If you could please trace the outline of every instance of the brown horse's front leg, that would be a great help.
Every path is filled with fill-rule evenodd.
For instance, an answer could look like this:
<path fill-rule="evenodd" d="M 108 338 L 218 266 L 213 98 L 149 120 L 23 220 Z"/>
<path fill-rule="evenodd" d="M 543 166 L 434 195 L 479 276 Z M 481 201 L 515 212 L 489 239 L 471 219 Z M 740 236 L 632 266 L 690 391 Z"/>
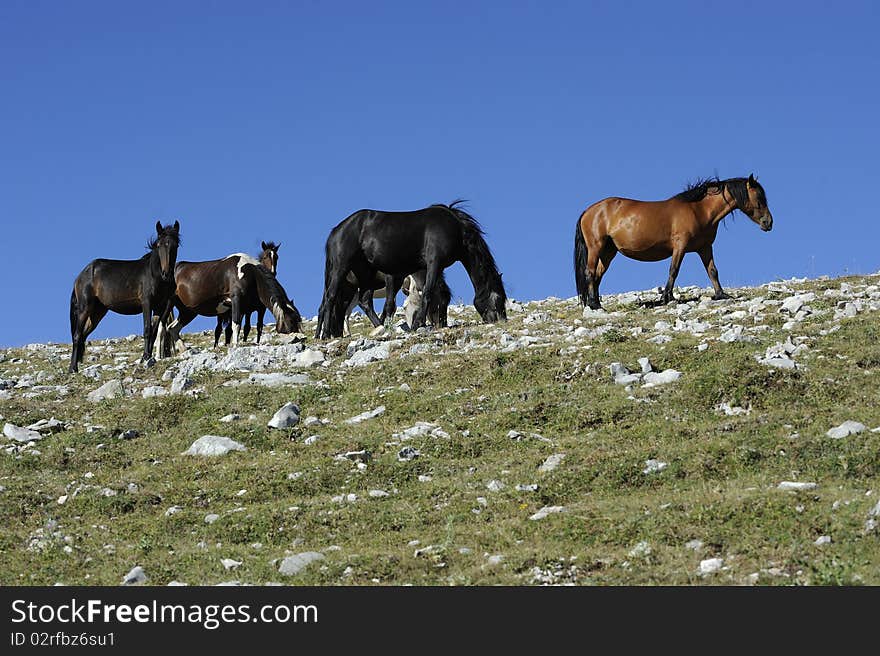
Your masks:
<path fill-rule="evenodd" d="M 732 298 L 722 290 L 718 276 L 718 272 L 714 262 L 713 247 L 709 245 L 698 251 L 714 289 L 713 300 L 719 300 Z"/>
<path fill-rule="evenodd" d="M 674 285 L 676 280 L 685 251 L 683 248 L 673 251 L 671 261 L 669 276 L 661 298 L 661 304 L 666 304 L 675 300 L 673 292 Z"/>

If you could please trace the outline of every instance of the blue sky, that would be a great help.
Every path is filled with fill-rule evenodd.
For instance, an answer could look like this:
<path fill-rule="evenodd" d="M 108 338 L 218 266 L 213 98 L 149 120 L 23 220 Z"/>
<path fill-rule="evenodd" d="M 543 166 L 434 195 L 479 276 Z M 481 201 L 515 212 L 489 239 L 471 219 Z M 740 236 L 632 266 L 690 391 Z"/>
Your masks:
<path fill-rule="evenodd" d="M 322 293 L 323 244 L 330 229 L 357 208 L 406 210 L 463 197 L 484 227 L 511 297 L 521 300 L 575 296 L 571 256 L 575 221 L 585 206 L 611 195 L 653 200 L 671 196 L 696 177 L 757 175 L 764 185 L 776 225 L 766 235 L 741 215 L 719 231 L 715 251 L 722 284 L 729 287 L 794 276 L 874 272 L 880 269 L 878 214 L 870 199 L 878 189 L 880 12 L 875 3 L 707 2 L 48 2 L 0 2 L 0 193 L 3 245 L 1 346 L 69 339 L 69 296 L 74 277 L 92 258 L 139 258 L 157 220 L 182 222 L 180 259 L 199 260 L 258 250 L 261 240 L 282 241 L 278 277 L 305 316 L 314 316 Z M 663 285 L 669 263 L 636 263 L 620 256 L 603 281 L 603 293 Z M 140 333 L 141 319 L 109 314 L 92 338 Z M 710 285 L 697 255 L 686 256 L 678 284 Z M 448 271 L 454 299 L 472 303 L 473 291 L 459 263 Z M 204 318 L 190 325 L 201 330 L 214 324 Z"/>

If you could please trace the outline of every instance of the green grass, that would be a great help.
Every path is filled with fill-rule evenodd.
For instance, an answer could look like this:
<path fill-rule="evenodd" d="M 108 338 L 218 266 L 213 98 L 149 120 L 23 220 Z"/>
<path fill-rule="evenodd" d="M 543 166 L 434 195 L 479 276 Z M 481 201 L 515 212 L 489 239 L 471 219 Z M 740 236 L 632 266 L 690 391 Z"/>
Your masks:
<path fill-rule="evenodd" d="M 849 418 L 873 428 L 880 425 L 880 319 L 867 309 L 827 335 L 835 303 L 820 292 L 847 282 L 859 289 L 878 284 L 877 276 L 796 283 L 797 291 L 815 290 L 818 315 L 785 332 L 776 307 L 764 311 L 767 331 L 755 334 L 755 342 L 720 343 L 718 312 L 732 310 L 731 304 L 713 304 L 700 311 L 714 324 L 703 338 L 675 331 L 663 346 L 646 342 L 657 320 L 675 322 L 674 308 L 606 305 L 625 314 L 598 338 L 564 341 L 581 310 L 568 300 L 540 306 L 551 322 L 523 325 L 532 304 L 501 327 L 477 324 L 471 307 L 460 319 L 463 325 L 407 340 L 388 360 L 360 368 L 338 370 L 348 339 L 340 340 L 329 367 L 308 370 L 316 385 L 276 389 L 221 386 L 243 374 L 202 374 L 195 379 L 201 394 L 88 403 L 84 395 L 103 382 L 65 374 L 67 352 L 7 350 L 0 364 L 0 378 L 18 378 L 29 369 L 48 371 L 51 385 L 69 384 L 67 397 L 49 393 L 26 400 L 18 389 L 0 405 L 0 415 L 20 426 L 54 415 L 74 426 L 35 444 L 39 454 L 0 452 L 0 585 L 118 584 L 132 566 L 143 565 L 152 585 L 176 580 L 200 585 L 236 579 L 246 583 L 471 585 L 532 584 L 535 570 L 550 571 L 549 580 L 587 585 L 794 584 L 880 584 L 880 531 L 865 532 L 865 523 L 880 494 L 880 433 L 864 432 L 837 441 L 824 432 Z M 611 381 L 607 366 L 616 360 L 636 369 L 638 357 L 649 356 L 656 369 L 675 368 L 684 374 L 675 384 L 629 391 Z M 795 359 L 806 368 L 786 372 L 759 365 L 754 356 L 789 335 L 808 337 L 809 350 Z M 203 434 L 225 435 L 246 444 L 248 450 L 209 460 L 180 454 Z M 484 347 L 463 353 L 457 344 L 471 340 L 498 346 L 501 330 L 517 336 L 521 330 L 548 335 L 548 345 L 504 353 Z M 279 431 L 265 427 L 274 410 L 292 399 L 304 414 L 330 419 L 330 425 Z M 398 462 L 398 443 L 391 436 L 418 421 L 436 422 L 450 437 L 418 437 L 406 442 L 422 452 L 413 462 Z M 277 573 L 277 559 L 306 550 L 324 551 L 326 559 L 290 579 Z M 140 342 L 119 340 L 104 351 L 88 345 L 85 365 L 126 355 L 133 364 Z M 137 386 L 156 383 L 169 362 L 162 361 L 153 369 L 125 368 Z M 364 470 L 333 456 L 357 448 L 373 453 Z M 780 300 L 789 294 L 763 289 L 736 289 L 736 307 L 755 295 Z M 725 570 L 705 578 L 697 574 L 701 559 L 723 557 Z M 819 486 L 805 493 L 776 490 L 782 480 L 813 481 Z M 385 414 L 355 426 L 344 419 L 384 404 Z M 727 416 L 713 409 L 720 401 L 751 408 L 749 415 Z M 567 454 L 557 470 L 541 474 L 537 468 L 552 453 Z M 565 506 L 565 511 L 534 522 L 528 517 L 547 504 Z M 406 354 L 414 343 L 426 343 L 449 353 Z M 642 474 L 649 457 L 669 463 L 661 473 Z M 509 430 L 539 434 L 550 441 L 507 438 Z M 39 528 L 48 536 L 42 549 L 27 549 Z M 132 427 L 141 433 L 135 440 L 120 440 L 115 435 Z M 244 561 L 236 571 L 225 571 L 221 558 Z M 233 411 L 244 420 L 225 425 L 217 420 Z M 629 554 L 640 541 L 649 543 L 650 554 Z M 187 341 L 209 349 L 207 332 Z M 348 492 L 358 495 L 354 503 L 331 500 Z M 538 484 L 536 492 L 516 491 L 516 484 Z M 370 489 L 384 489 L 390 496 L 370 499 Z M 695 538 L 704 544 L 697 552 L 684 546 Z M 486 489 L 492 479 L 505 484 L 499 492 Z M 814 545 L 820 535 L 831 535 L 831 544 Z M 221 516 L 213 525 L 203 521 L 208 512 Z M 312 433 L 321 437 L 314 445 L 301 442 Z M 87 433 L 86 424 L 106 427 Z M 355 335 L 368 332 L 361 321 Z"/>

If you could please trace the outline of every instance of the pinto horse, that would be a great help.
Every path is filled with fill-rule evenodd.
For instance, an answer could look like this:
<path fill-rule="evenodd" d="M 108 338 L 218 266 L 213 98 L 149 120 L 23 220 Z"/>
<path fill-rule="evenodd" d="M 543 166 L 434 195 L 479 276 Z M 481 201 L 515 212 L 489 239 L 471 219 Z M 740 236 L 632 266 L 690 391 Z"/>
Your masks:
<path fill-rule="evenodd" d="M 301 328 L 301 316 L 284 289 L 271 272 L 252 257 L 241 253 L 236 253 L 221 259 L 198 262 L 179 261 L 175 269 L 176 288 L 174 305 L 178 312 L 177 318 L 167 326 L 170 344 L 179 349 L 180 331 L 197 316 L 221 316 L 229 313 L 233 328 L 232 346 L 238 346 L 242 318 L 246 313 L 257 311 L 260 307 L 269 308 L 276 320 L 276 330 L 281 333 L 299 332 Z"/>
<path fill-rule="evenodd" d="M 493 322 L 506 319 L 506 295 L 499 271 L 477 221 L 457 205 L 463 201 L 457 201 L 449 205 L 436 204 L 420 210 L 407 212 L 391 212 L 366 209 L 355 212 L 333 228 L 326 242 L 325 279 L 324 291 L 318 315 L 316 338 L 342 337 L 347 302 L 340 290 L 349 272 L 355 274 L 361 294 L 371 294 L 376 272 L 386 273 L 386 317 L 393 316 L 396 292 L 406 276 L 422 270 L 426 272 L 421 305 L 413 318 L 412 328 L 417 329 L 425 324 L 427 312 L 435 301 L 441 271 L 457 261 L 462 262 L 475 289 L 474 305 L 484 322 Z"/>
<path fill-rule="evenodd" d="M 660 303 L 665 304 L 673 300 L 673 286 L 685 253 L 698 252 L 714 289 L 713 300 L 728 298 L 720 284 L 714 260 L 713 245 L 720 221 L 738 208 L 766 232 L 772 229 L 773 221 L 764 190 L 754 176 L 748 178 L 712 179 L 699 181 L 673 197 L 662 201 L 641 201 L 614 197 L 605 199 L 592 205 L 581 214 L 576 226 L 574 253 L 575 281 L 582 305 L 595 309 L 600 308 L 599 285 L 617 251 L 638 261 L 657 261 L 672 257 L 669 275 Z"/>
<path fill-rule="evenodd" d="M 370 294 L 359 295 L 358 280 L 350 271 L 344 280 L 341 291 L 347 306 L 345 313 L 346 334 L 351 334 L 348 319 L 354 308 L 360 306 L 376 328 L 390 317 L 386 316 L 390 307 L 386 305 L 381 316 L 376 316 L 372 301 L 374 297 L 384 298 L 386 294 L 387 276 L 378 272 L 375 276 L 372 285 L 368 285 Z M 425 284 L 426 271 L 422 270 L 407 276 L 399 286 L 392 278 L 392 286 L 403 291 L 407 298 L 405 304 L 406 322 L 411 327 L 415 313 L 421 305 L 422 290 Z M 446 281 L 444 273 L 442 270 L 439 275 L 437 293 L 427 316 L 428 320 L 436 327 L 442 328 L 447 326 L 447 312 L 451 299 L 451 291 Z"/>
<path fill-rule="evenodd" d="M 109 310 L 126 315 L 143 314 L 144 334 L 143 362 L 150 362 L 159 324 L 168 316 L 173 302 L 175 286 L 174 274 L 178 248 L 180 243 L 179 222 L 175 221 L 173 226 L 163 226 L 158 221 L 156 225 L 156 235 L 148 243 L 149 253 L 137 260 L 95 259 L 82 270 L 75 280 L 70 302 L 70 322 L 73 347 L 69 369 L 71 373 L 76 372 L 84 354 L 86 340 Z M 154 315 L 159 319 L 154 323 Z"/>
<path fill-rule="evenodd" d="M 257 261 L 277 277 L 278 251 L 281 243 L 267 242 L 263 241 L 261 245 L 262 250 Z M 217 325 L 214 332 L 214 347 L 218 347 L 220 334 L 225 330 L 225 345 L 229 345 L 232 338 L 232 328 L 231 313 L 217 316 Z M 263 328 L 266 309 L 265 305 L 260 304 L 257 310 L 257 334 L 256 343 L 259 344 Z M 244 315 L 244 322 L 242 339 L 246 341 L 251 329 L 251 313 L 247 311 Z"/>

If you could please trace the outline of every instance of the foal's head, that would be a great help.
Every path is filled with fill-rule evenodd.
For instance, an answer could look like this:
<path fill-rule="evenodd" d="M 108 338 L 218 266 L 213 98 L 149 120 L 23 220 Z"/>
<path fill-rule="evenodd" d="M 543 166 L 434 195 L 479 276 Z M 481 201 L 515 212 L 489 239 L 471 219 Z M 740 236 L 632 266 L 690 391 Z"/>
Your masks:
<path fill-rule="evenodd" d="M 180 244 L 179 221 L 175 221 L 173 226 L 170 225 L 162 226 L 161 222 L 157 221 L 156 226 L 157 236 L 152 238 L 148 243 L 148 248 L 153 251 L 158 255 L 162 278 L 167 281 L 173 278 L 179 244 Z"/>
<path fill-rule="evenodd" d="M 277 245 L 273 242 L 264 242 L 261 243 L 262 251 L 259 258 L 259 262 L 275 275 L 277 275 L 278 251 L 280 247 L 280 241 Z"/>
<path fill-rule="evenodd" d="M 754 176 L 751 174 L 745 184 L 746 192 L 745 198 L 741 199 L 737 198 L 737 207 L 744 213 L 754 222 L 760 226 L 763 231 L 769 231 L 772 229 L 773 221 L 772 215 L 767 205 L 766 195 L 764 189 Z"/>
<path fill-rule="evenodd" d="M 292 301 L 288 300 L 283 301 L 279 300 L 272 309 L 272 313 L 276 320 L 276 331 L 283 334 L 301 332 L 301 327 L 302 319 L 300 313 L 294 305 Z"/>

